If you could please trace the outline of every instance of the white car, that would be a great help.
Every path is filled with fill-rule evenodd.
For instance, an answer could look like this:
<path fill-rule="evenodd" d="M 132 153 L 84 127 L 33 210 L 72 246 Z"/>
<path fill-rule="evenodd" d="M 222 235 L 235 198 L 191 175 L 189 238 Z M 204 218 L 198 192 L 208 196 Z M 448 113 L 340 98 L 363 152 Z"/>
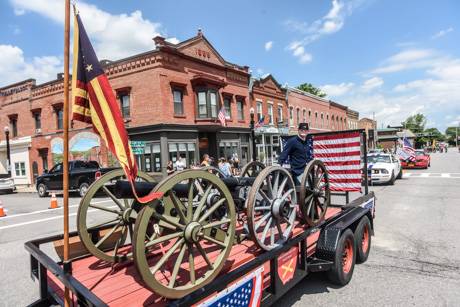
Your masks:
<path fill-rule="evenodd" d="M 402 179 L 402 170 L 401 166 L 400 161 L 395 155 L 389 154 L 379 153 L 377 154 L 372 154 L 368 155 L 367 169 L 368 173 L 368 180 L 372 183 L 387 183 L 393 185 L 396 179 Z"/>
<path fill-rule="evenodd" d="M 14 182 L 14 180 L 10 177 L 6 177 L 4 178 L 0 178 L 0 192 L 12 193 L 16 188 Z"/>

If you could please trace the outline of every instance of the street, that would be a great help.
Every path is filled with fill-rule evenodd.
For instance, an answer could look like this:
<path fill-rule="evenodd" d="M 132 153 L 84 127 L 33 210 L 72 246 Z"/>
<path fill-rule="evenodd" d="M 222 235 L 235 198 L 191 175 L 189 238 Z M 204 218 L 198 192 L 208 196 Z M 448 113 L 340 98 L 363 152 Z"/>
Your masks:
<path fill-rule="evenodd" d="M 375 191 L 377 199 L 375 226 L 375 235 L 372 239 L 372 250 L 367 262 L 355 267 L 353 279 L 346 287 L 338 288 L 328 282 L 324 274 L 313 274 L 290 291 L 278 302 L 276 306 L 370 306 L 408 305 L 425 306 L 457 306 L 460 295 L 460 225 L 458 221 L 460 214 L 460 153 L 451 149 L 448 153 L 436 153 L 431 155 L 431 167 L 427 170 L 406 170 L 403 179 L 396 181 L 395 186 L 374 186 L 369 189 Z M 4 207 L 7 211 L 7 216 L 0 218 L 0 271 L 2 275 L 0 282 L 1 306 L 24 306 L 38 299 L 38 284 L 30 280 L 29 256 L 24 247 L 24 241 L 62 233 L 62 207 L 58 209 L 48 209 L 50 198 L 40 198 L 34 193 L 17 193 L 9 195 L 0 195 Z M 76 230 L 76 214 L 80 198 L 73 196 L 70 200 L 70 231 Z M 62 198 L 58 197 L 59 205 L 62 206 Z M 48 252 L 53 255 L 52 247 L 49 247 Z"/>

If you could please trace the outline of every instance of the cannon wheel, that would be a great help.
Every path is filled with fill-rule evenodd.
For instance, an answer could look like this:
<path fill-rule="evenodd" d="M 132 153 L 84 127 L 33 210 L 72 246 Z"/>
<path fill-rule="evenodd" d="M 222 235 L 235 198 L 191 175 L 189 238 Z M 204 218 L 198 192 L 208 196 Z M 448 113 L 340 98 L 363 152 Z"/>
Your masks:
<path fill-rule="evenodd" d="M 123 170 L 120 169 L 109 172 L 94 182 L 89 188 L 87 192 L 80 202 L 77 215 L 77 227 L 80 238 L 84 245 L 91 254 L 102 260 L 109 262 L 117 262 L 126 258 L 132 258 L 132 253 L 123 248 L 119 250 L 125 243 L 129 231 L 132 240 L 133 221 L 137 214 L 132 207 L 134 199 L 117 199 L 106 185 L 117 180 L 127 180 Z M 137 179 L 149 182 L 154 182 L 153 178 L 143 172 L 139 171 Z M 98 232 L 99 235 L 95 238 L 91 235 L 91 230 L 100 227 L 107 228 Z M 96 194 L 102 194 L 111 199 L 108 201 L 99 201 L 95 198 Z M 97 222 L 93 222 L 91 217 L 97 217 L 101 218 Z"/>
<path fill-rule="evenodd" d="M 248 224 L 251 237 L 259 247 L 265 250 L 270 250 L 285 243 L 291 235 L 296 216 L 296 195 L 295 184 L 290 173 L 286 169 L 276 166 L 271 166 L 264 169 L 257 177 L 249 193 L 247 207 Z"/>
<path fill-rule="evenodd" d="M 199 170 L 186 170 L 166 178 L 155 187 L 155 191 L 164 193 L 164 196 L 141 210 L 135 224 L 134 239 L 134 259 L 138 270 L 146 286 L 163 297 L 175 299 L 180 298 L 202 287 L 212 281 L 220 272 L 231 250 L 234 240 L 236 223 L 234 202 L 229 190 L 221 180 L 207 171 Z M 163 233 L 151 236 L 150 240 L 144 241 L 148 228 L 152 221 L 162 226 Z M 173 187 L 180 183 L 189 185 L 187 196 L 176 195 L 173 191 Z M 196 183 L 201 184 L 203 193 L 196 189 Z M 175 209 L 175 215 L 169 215 L 171 206 Z"/>
<path fill-rule="evenodd" d="M 325 166 L 321 160 L 312 160 L 307 165 L 304 171 L 301 183 L 300 192 L 300 198 L 299 202 L 301 211 L 304 219 L 307 224 L 312 227 L 318 225 L 324 218 L 328 207 L 330 203 L 330 190 L 328 173 Z"/>
<path fill-rule="evenodd" d="M 262 163 L 258 161 L 254 161 L 247 163 L 242 169 L 241 173 L 241 177 L 257 177 L 260 172 L 264 169 L 265 169 L 265 165 Z"/>
<path fill-rule="evenodd" d="M 225 176 L 223 172 L 220 169 L 213 166 L 205 166 L 199 169 L 202 170 L 207 171 L 215 175 L 220 178 L 224 178 Z"/>

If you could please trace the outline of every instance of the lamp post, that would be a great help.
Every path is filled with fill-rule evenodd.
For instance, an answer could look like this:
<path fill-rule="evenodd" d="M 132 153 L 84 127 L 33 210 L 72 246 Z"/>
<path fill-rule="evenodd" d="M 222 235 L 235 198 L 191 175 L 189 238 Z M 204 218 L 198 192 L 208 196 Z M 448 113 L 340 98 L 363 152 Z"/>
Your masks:
<path fill-rule="evenodd" d="M 250 110 L 250 126 L 252 142 L 252 160 L 255 161 L 256 161 L 256 149 L 255 132 L 255 128 L 254 115 L 255 111 L 253 107 L 251 107 Z"/>
<path fill-rule="evenodd" d="M 11 173 L 10 160 L 11 162 L 10 156 L 10 152 L 9 135 L 9 127 L 7 126 L 5 126 L 4 129 L 6 140 L 6 146 L 7 160 L 7 164 L 6 164 L 8 176 L 11 177 Z"/>

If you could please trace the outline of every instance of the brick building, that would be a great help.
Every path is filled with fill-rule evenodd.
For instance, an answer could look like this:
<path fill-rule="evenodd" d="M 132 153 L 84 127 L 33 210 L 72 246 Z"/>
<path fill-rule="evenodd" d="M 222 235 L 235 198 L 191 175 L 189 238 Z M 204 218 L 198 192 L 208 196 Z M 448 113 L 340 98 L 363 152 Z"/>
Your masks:
<path fill-rule="evenodd" d="M 289 135 L 289 129 L 287 125 L 287 106 L 286 91 L 276 80 L 270 73 L 258 79 L 252 77 L 249 86 L 249 92 L 250 104 L 254 111 L 255 115 L 255 121 L 258 123 L 263 116 L 264 125 L 255 129 L 256 141 L 256 155 L 260 161 L 270 165 L 277 160 L 277 156 L 281 153 L 281 145 L 280 136 Z"/>
<path fill-rule="evenodd" d="M 359 129 L 359 112 L 355 111 L 351 109 L 347 109 L 347 129 L 351 130 L 358 129 Z"/>
<path fill-rule="evenodd" d="M 374 120 L 367 118 L 362 118 L 358 121 L 358 125 L 359 129 L 364 129 L 366 133 L 367 143 L 367 148 L 370 149 L 375 149 L 378 140 L 377 133 L 377 122 Z"/>

